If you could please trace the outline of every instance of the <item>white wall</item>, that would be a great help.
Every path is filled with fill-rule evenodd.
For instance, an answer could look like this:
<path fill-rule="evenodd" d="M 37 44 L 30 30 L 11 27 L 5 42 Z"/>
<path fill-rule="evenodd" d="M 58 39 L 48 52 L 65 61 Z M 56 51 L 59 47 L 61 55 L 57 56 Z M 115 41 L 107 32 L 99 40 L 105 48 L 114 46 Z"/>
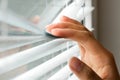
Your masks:
<path fill-rule="evenodd" d="M 119 63 L 120 65 L 120 0 L 98 0 L 98 34 L 100 42 L 114 54 L 116 58 L 118 64 Z"/>

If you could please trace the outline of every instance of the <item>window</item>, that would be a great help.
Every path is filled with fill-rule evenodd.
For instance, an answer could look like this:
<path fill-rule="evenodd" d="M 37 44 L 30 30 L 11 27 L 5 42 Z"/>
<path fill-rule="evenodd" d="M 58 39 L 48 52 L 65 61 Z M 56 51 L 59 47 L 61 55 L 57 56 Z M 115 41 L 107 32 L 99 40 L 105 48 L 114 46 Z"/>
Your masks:
<path fill-rule="evenodd" d="M 79 49 L 75 42 L 61 38 L 52 38 L 48 36 L 44 35 L 44 32 L 45 26 L 51 23 L 57 22 L 59 18 L 61 15 L 65 15 L 72 18 L 80 21 L 87 25 L 89 29 L 92 29 L 92 18 L 91 16 L 93 8 L 91 4 L 91 0 L 0 0 L 0 52 L 0 79 L 3 80 L 69 80 L 73 78 L 76 79 L 76 78 L 69 69 L 67 62 L 71 56 L 79 56 Z M 36 15 L 40 15 L 40 22 L 37 24 L 32 23 L 31 20 Z M 75 11 L 70 11 L 73 10 Z"/>

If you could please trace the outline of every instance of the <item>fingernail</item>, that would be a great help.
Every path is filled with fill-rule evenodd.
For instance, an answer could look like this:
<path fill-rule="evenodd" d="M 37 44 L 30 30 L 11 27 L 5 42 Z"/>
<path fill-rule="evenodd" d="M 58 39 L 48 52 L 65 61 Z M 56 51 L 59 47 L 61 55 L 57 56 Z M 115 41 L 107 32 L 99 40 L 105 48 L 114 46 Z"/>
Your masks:
<path fill-rule="evenodd" d="M 50 25 L 48 25 L 44 27 L 47 28 L 45 29 L 49 28 Z"/>
<path fill-rule="evenodd" d="M 79 59 L 75 58 L 73 59 L 72 60 L 71 66 L 76 72 L 80 72 L 81 70 L 81 63 Z"/>
<path fill-rule="evenodd" d="M 48 25 L 44 28 L 46 28 L 46 32 L 51 33 L 51 29 L 50 28 L 49 29 L 50 25 Z"/>
<path fill-rule="evenodd" d="M 51 33 L 51 30 L 47 29 L 46 30 L 47 33 Z"/>
<path fill-rule="evenodd" d="M 46 29 L 46 32 L 50 34 L 54 34 L 52 35 L 56 34 L 57 29 Z"/>
<path fill-rule="evenodd" d="M 56 35 L 56 31 L 57 33 L 58 29 L 52 29 L 51 31 L 51 35 L 52 34 Z"/>

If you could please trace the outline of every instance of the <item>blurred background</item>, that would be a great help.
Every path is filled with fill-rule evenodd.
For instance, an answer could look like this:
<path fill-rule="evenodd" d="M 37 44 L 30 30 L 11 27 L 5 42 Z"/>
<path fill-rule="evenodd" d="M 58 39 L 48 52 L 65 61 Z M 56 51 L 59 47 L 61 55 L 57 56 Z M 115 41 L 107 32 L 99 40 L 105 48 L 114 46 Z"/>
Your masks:
<path fill-rule="evenodd" d="M 97 28 L 98 32 L 98 38 L 101 43 L 114 54 L 115 57 L 118 65 L 118 66 L 120 72 L 120 7 L 119 9 L 120 5 L 120 0 L 98 0 L 97 5 L 98 3 L 98 30 Z"/>

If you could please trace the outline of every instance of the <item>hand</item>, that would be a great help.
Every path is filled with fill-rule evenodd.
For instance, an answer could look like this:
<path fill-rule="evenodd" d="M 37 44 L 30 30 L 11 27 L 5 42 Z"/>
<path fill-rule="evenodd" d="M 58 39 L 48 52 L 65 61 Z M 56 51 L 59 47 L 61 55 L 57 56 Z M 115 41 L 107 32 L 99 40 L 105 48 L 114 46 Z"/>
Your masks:
<path fill-rule="evenodd" d="M 52 34 L 56 36 L 70 39 L 75 41 L 78 42 L 80 49 L 81 60 L 77 59 L 79 58 L 74 57 L 70 60 L 69 65 L 73 73 L 81 80 L 120 80 L 118 71 L 116 67 L 115 61 L 113 55 L 107 50 L 94 38 L 93 34 L 80 23 L 76 21 L 71 19 L 64 16 L 64 17 L 61 18 L 59 23 L 51 24 L 47 26 L 47 31 Z"/>

